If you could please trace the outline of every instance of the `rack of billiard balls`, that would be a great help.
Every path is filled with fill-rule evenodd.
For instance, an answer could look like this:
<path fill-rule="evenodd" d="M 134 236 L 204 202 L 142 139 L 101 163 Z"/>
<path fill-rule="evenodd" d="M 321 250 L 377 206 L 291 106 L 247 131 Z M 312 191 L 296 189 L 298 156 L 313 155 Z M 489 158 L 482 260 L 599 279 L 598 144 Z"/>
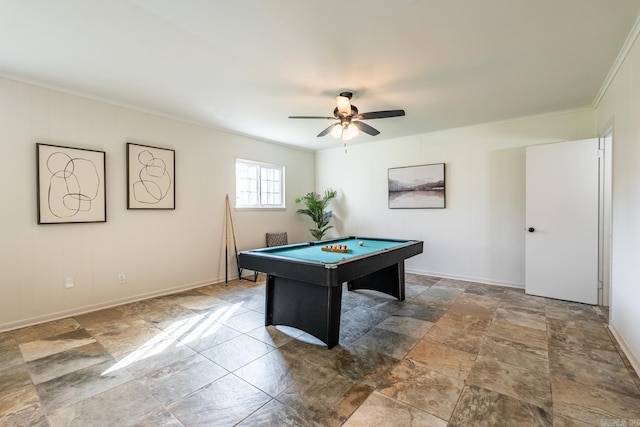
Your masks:
<path fill-rule="evenodd" d="M 348 251 L 348 246 L 345 244 L 339 244 L 337 245 L 328 245 L 321 247 L 322 251 L 330 252 L 347 253 Z"/>

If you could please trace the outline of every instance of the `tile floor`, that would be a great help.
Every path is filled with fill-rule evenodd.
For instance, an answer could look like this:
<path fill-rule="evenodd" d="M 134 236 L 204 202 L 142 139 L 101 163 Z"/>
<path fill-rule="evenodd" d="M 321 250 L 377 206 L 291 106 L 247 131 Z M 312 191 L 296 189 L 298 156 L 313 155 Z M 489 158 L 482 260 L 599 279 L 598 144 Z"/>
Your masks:
<path fill-rule="evenodd" d="M 330 351 L 315 338 L 289 327 L 264 327 L 264 282 L 233 281 L 227 286 L 218 284 L 0 334 L 0 426 L 65 426 L 341 426 L 640 426 L 640 382 L 613 340 L 597 307 L 527 296 L 520 290 L 407 274 L 407 299 L 403 303 L 373 291 L 344 292 L 340 344 Z"/>

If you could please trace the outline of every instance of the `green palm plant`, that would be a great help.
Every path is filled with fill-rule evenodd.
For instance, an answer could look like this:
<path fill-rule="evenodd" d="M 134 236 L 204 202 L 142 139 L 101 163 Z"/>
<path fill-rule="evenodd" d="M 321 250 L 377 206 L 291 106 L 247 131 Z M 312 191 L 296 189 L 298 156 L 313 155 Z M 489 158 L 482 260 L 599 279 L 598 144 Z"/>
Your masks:
<path fill-rule="evenodd" d="M 327 231 L 334 226 L 328 225 L 332 217 L 332 211 L 327 211 L 325 210 L 331 200 L 337 196 L 337 191 L 331 189 L 325 190 L 324 197 L 314 191 L 295 199 L 295 203 L 304 203 L 306 209 L 298 209 L 296 213 L 307 215 L 312 219 L 315 224 L 315 229 L 308 229 L 316 240 L 321 240 Z"/>

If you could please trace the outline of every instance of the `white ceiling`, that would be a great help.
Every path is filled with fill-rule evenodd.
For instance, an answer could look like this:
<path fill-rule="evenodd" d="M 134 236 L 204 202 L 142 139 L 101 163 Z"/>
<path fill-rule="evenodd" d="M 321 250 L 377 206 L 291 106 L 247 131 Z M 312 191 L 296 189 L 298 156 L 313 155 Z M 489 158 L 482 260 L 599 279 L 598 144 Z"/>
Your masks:
<path fill-rule="evenodd" d="M 107 100 L 254 137 L 314 150 L 340 146 L 341 142 L 329 136 L 319 138 L 315 136 L 332 122 L 320 120 L 290 120 L 288 115 L 332 115 L 336 94 L 346 89 L 355 92 L 352 101 L 362 112 L 405 108 L 407 116 L 367 121 L 382 133 L 376 137 L 360 134 L 353 143 L 365 142 L 544 113 L 592 106 L 640 12 L 640 0 L 352 0 L 348 1 L 252 0 L 0 0 L 0 75 Z"/>

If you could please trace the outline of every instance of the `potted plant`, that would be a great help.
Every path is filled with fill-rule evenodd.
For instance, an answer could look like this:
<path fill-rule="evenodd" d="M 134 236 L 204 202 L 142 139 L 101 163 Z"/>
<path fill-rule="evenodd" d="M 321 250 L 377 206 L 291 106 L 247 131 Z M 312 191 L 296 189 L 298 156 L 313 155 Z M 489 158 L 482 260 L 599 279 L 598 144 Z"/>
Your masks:
<path fill-rule="evenodd" d="M 337 196 L 337 191 L 331 189 L 325 190 L 324 197 L 314 191 L 295 199 L 295 203 L 304 203 L 306 209 L 298 209 L 296 213 L 307 215 L 312 219 L 316 227 L 315 229 L 309 229 L 313 237 L 320 241 L 328 229 L 333 228 L 334 227 L 328 224 L 332 217 L 332 212 L 325 210 L 331 200 Z"/>

